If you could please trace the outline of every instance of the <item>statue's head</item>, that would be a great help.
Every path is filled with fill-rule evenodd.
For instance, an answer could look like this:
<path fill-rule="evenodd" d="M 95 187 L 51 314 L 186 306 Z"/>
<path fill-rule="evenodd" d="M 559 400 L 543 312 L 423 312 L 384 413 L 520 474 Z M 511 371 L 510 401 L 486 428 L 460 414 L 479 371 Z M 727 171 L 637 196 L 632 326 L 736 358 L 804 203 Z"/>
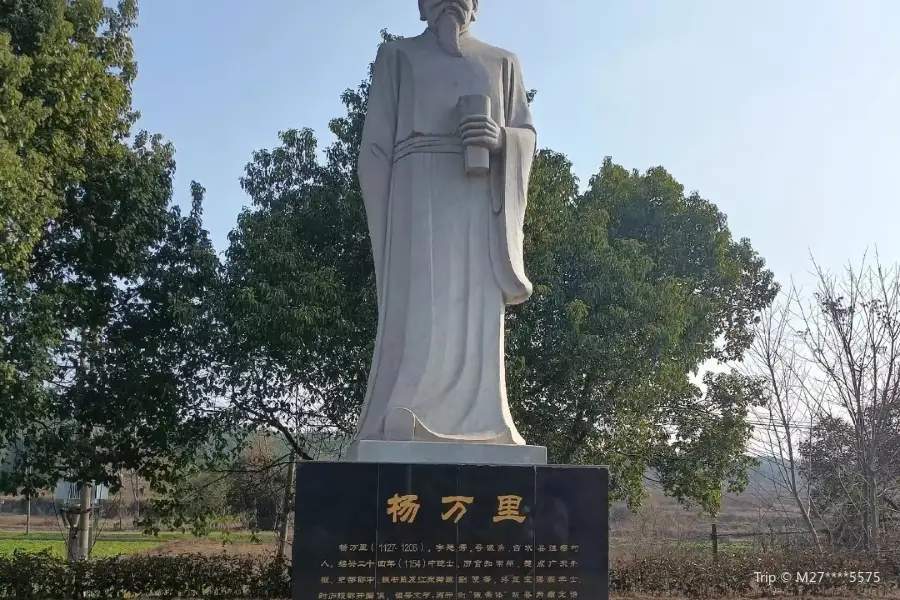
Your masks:
<path fill-rule="evenodd" d="M 420 19 L 427 22 L 429 27 L 437 34 L 439 43 L 444 50 L 455 56 L 461 56 L 459 41 L 460 35 L 466 32 L 471 22 L 475 21 L 478 8 L 478 0 L 418 0 Z"/>

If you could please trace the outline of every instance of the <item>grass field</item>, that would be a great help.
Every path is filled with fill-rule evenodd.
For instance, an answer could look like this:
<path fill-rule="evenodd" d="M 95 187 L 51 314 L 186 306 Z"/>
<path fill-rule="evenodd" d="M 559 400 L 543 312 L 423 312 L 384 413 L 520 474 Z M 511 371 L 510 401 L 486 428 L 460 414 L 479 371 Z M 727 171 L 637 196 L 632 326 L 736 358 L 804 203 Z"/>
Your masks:
<path fill-rule="evenodd" d="M 57 556 L 62 557 L 66 556 L 65 542 L 58 538 L 54 540 L 8 539 L 0 539 L 0 555 L 11 554 L 17 550 L 33 553 L 48 551 Z M 165 544 L 165 542 L 153 541 L 139 541 L 99 540 L 95 545 L 92 551 L 92 557 L 108 557 L 152 550 Z"/>
<path fill-rule="evenodd" d="M 102 557 L 136 553 L 169 554 L 245 554 L 262 556 L 275 551 L 275 537 L 273 532 L 260 532 L 254 536 L 247 532 L 213 532 L 203 537 L 196 537 L 189 533 L 173 532 L 161 532 L 155 536 L 145 535 L 136 531 L 101 531 L 99 540 L 92 551 L 92 556 Z M 29 552 L 39 552 L 48 550 L 60 556 L 65 556 L 65 548 L 61 532 L 46 529 L 26 534 L 20 531 L 0 531 L 0 555 L 7 554 L 19 549 Z M 644 544 L 625 538 L 613 538 L 609 549 L 612 556 L 640 554 L 647 550 Z M 711 542 L 693 540 L 662 542 L 673 550 L 692 551 L 704 554 L 711 552 Z M 752 541 L 724 541 L 719 542 L 719 553 L 738 554 L 755 550 L 756 546 Z"/>
<path fill-rule="evenodd" d="M 257 554 L 270 548 L 275 540 L 272 533 L 258 535 L 259 543 L 254 543 L 250 534 L 245 532 L 230 534 L 217 532 L 203 538 L 198 538 L 188 534 L 173 532 L 163 532 L 156 536 L 143 535 L 137 532 L 101 532 L 100 538 L 94 546 L 91 555 L 95 557 L 107 557 L 144 552 L 175 554 L 183 552 L 217 553 L 221 552 Z M 36 553 L 46 551 L 61 557 L 66 556 L 66 547 L 61 533 L 48 531 L 33 532 L 27 535 L 20 532 L 0 532 L 0 555 L 11 554 L 17 550 Z"/>

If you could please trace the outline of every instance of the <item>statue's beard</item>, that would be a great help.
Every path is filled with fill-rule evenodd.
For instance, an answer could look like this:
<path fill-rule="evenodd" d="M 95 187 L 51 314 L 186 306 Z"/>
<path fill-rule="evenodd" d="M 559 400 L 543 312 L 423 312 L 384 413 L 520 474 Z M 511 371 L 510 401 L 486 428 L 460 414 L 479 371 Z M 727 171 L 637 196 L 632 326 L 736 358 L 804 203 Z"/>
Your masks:
<path fill-rule="evenodd" d="M 448 10 L 443 12 L 437 22 L 436 33 L 439 45 L 444 51 L 453 56 L 462 57 L 460 46 L 460 36 L 462 32 L 461 21 L 453 10 Z"/>

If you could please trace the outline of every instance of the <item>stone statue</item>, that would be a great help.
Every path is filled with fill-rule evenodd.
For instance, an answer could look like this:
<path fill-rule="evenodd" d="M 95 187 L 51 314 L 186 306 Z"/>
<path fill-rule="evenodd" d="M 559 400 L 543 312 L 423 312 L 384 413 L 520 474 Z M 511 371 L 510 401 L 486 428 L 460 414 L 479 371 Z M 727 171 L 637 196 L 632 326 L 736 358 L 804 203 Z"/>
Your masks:
<path fill-rule="evenodd" d="M 477 13 L 478 0 L 419 0 L 420 18 L 429 25 L 422 35 L 383 44 L 377 53 L 357 168 L 372 242 L 377 285 L 378 329 L 367 392 L 358 425 L 357 440 L 377 440 L 526 445 L 511 417 L 506 392 L 504 361 L 504 306 L 525 302 L 533 292 L 523 268 L 523 225 L 529 176 L 537 142 L 517 56 L 482 42 L 468 30 Z"/>

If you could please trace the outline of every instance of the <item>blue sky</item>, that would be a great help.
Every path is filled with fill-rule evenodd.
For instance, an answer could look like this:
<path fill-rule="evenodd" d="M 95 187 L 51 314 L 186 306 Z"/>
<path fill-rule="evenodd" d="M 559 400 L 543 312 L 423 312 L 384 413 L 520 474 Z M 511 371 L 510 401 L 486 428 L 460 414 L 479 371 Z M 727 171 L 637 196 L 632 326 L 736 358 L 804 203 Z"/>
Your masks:
<path fill-rule="evenodd" d="M 526 85 L 539 91 L 533 110 L 540 145 L 568 154 L 584 184 L 608 155 L 628 168 L 666 167 L 689 190 L 696 190 L 723 209 L 736 236 L 750 238 L 783 283 L 793 277 L 808 288 L 811 252 L 824 267 L 836 269 L 876 248 L 886 263 L 900 259 L 900 41 L 895 33 L 900 19 L 900 3 L 895 0 L 556 0 L 483 0 L 475 32 L 485 41 L 515 51 L 521 59 Z M 311 126 L 328 143 L 327 121 L 343 112 L 338 95 L 363 79 L 383 29 L 409 36 L 422 31 L 414 0 L 143 0 L 135 41 L 139 70 L 134 102 L 143 115 L 140 127 L 163 134 L 177 146 L 177 200 L 187 205 L 189 181 L 196 179 L 207 188 L 206 224 L 221 251 L 238 212 L 249 201 L 237 182 L 253 150 L 277 144 L 277 131 Z"/>

